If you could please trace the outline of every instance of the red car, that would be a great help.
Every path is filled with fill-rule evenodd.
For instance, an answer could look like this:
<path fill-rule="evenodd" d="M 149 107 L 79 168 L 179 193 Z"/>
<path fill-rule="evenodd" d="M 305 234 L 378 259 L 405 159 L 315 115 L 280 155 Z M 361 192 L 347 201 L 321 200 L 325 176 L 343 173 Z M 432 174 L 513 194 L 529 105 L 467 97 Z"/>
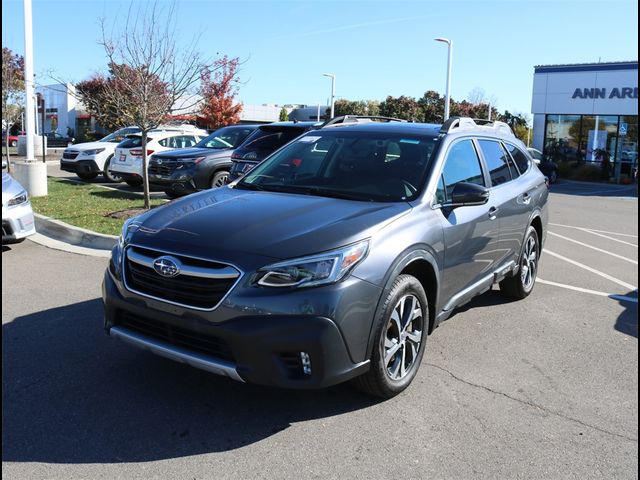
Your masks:
<path fill-rule="evenodd" d="M 18 136 L 14 135 L 10 135 L 6 136 L 4 131 L 2 134 L 2 144 L 4 147 L 8 143 L 10 147 L 16 147 L 18 143 Z"/>

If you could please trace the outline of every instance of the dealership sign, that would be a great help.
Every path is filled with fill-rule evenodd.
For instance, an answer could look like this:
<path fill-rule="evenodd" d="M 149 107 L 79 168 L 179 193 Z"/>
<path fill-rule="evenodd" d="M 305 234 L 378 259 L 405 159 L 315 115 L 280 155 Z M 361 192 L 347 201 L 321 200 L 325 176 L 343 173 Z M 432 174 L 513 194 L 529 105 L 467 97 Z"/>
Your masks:
<path fill-rule="evenodd" d="M 612 88 L 609 92 L 607 88 L 576 88 L 572 96 L 572 99 L 580 98 L 581 99 L 597 99 L 599 98 L 604 99 L 608 98 L 611 99 L 616 98 L 623 99 L 627 98 L 632 99 L 638 99 L 638 87 L 630 88 L 632 87 L 624 87 L 622 88 Z"/>

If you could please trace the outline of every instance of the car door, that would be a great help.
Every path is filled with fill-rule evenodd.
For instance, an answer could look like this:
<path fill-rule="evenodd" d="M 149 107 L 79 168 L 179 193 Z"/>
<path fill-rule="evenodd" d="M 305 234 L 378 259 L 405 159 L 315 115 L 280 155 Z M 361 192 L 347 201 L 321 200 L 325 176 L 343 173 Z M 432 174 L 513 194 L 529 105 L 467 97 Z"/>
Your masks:
<path fill-rule="evenodd" d="M 498 245 L 498 261 L 500 265 L 514 259 L 519 253 L 530 209 L 531 198 L 523 181 L 519 180 L 519 173 L 512 159 L 499 140 L 491 139 L 478 139 L 477 141 L 490 178 L 491 186 L 491 196 L 497 209 L 496 213 L 499 220 L 500 234 Z"/>
<path fill-rule="evenodd" d="M 444 306 L 460 301 L 469 292 L 475 291 L 475 285 L 491 276 L 498 258 L 497 245 L 499 238 L 499 223 L 493 212 L 494 204 L 492 197 L 486 204 L 480 205 L 456 207 L 451 206 L 451 194 L 457 183 L 464 182 L 485 186 L 489 186 L 472 138 L 465 138 L 455 142 L 449 147 L 441 170 L 436 197 L 441 215 L 445 249 L 443 267 L 441 297 Z"/>

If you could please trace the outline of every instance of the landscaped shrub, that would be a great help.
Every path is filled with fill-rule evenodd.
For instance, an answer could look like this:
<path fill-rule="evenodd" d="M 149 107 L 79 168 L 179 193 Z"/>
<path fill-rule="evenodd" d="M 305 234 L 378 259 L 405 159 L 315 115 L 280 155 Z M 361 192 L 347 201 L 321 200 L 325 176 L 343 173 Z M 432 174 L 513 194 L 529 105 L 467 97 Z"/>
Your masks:
<path fill-rule="evenodd" d="M 602 176 L 602 171 L 599 165 L 588 164 L 584 164 L 572 171 L 570 178 L 575 180 L 592 181 L 600 181 Z"/>
<path fill-rule="evenodd" d="M 558 162 L 557 172 L 558 176 L 564 178 L 569 178 L 575 169 L 577 168 L 575 163 L 568 161 Z"/>

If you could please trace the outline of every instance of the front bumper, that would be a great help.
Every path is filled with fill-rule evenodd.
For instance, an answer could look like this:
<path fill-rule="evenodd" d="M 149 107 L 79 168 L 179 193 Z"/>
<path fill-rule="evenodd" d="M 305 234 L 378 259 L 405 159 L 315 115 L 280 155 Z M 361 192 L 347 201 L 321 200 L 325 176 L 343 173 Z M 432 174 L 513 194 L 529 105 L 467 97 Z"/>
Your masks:
<path fill-rule="evenodd" d="M 70 161 L 61 159 L 60 164 L 60 169 L 64 171 L 83 174 L 84 173 L 88 174 L 93 173 L 101 173 L 101 169 L 99 168 L 94 160 L 88 160 Z"/>
<path fill-rule="evenodd" d="M 34 217 L 30 201 L 25 203 L 11 207 L 3 207 L 2 216 L 2 239 L 3 243 L 9 243 L 13 241 L 19 240 L 35 233 L 36 234 Z"/>
<path fill-rule="evenodd" d="M 369 361 L 353 362 L 342 331 L 333 320 L 322 315 L 249 313 L 245 315 L 241 313 L 219 322 L 207 321 L 197 312 L 171 307 L 152 310 L 143 298 L 121 293 L 108 269 L 103 280 L 103 298 L 105 310 L 105 329 L 111 335 L 156 353 L 220 375 L 251 383 L 291 388 L 321 388 L 340 383 L 363 373 L 369 368 Z M 306 371 L 301 352 L 309 356 L 310 372 Z"/>

